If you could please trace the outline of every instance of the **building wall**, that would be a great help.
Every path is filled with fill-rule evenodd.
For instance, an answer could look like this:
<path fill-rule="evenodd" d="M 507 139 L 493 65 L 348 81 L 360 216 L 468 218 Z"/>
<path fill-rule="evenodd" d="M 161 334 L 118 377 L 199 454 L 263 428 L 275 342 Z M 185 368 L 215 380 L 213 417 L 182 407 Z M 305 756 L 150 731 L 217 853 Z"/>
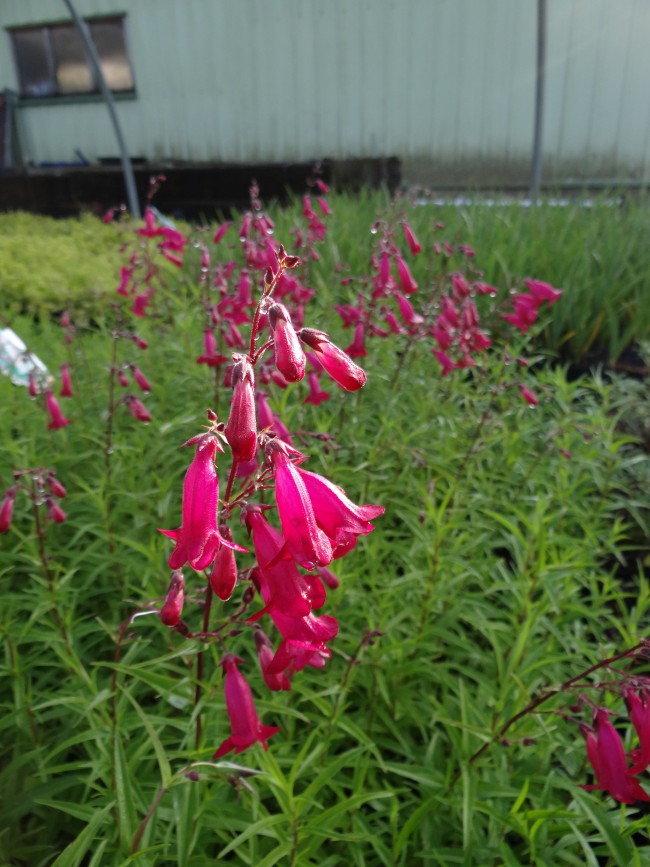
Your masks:
<path fill-rule="evenodd" d="M 117 104 L 130 153 L 159 161 L 281 161 L 394 155 L 402 158 L 405 176 L 424 181 L 474 184 L 524 182 L 528 179 L 534 115 L 536 0 L 131 0 L 75 0 L 81 15 L 127 13 L 128 36 L 138 98 Z M 650 181 L 650 100 L 646 99 L 650 72 L 650 2 L 646 0 L 548 0 L 548 66 L 543 147 L 545 181 L 582 178 Z M 22 105 L 20 118 L 25 148 L 34 163 L 74 160 L 77 148 L 90 158 L 117 156 L 117 148 L 104 104 Z M 62 0 L 1 0 L 0 27 L 65 19 L 67 13 Z M 0 87 L 17 87 L 7 33 L 0 57 Z"/>

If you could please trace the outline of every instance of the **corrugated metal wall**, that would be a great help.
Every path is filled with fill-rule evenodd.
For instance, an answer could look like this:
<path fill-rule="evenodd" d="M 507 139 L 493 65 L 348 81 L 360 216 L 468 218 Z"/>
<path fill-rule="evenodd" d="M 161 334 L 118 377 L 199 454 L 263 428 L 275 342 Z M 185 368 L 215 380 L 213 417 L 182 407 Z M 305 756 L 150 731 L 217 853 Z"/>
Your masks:
<path fill-rule="evenodd" d="M 396 155 L 403 160 L 407 177 L 455 183 L 527 182 L 533 132 L 536 0 L 136 0 L 75 0 L 81 15 L 127 12 L 129 39 L 138 99 L 117 105 L 131 153 L 154 160 L 229 161 L 278 161 Z M 569 177 L 650 180 L 650 0 L 548 0 L 548 62 L 543 139 L 544 181 L 560 181 Z M 20 111 L 26 149 L 33 162 L 73 160 L 76 147 L 91 158 L 118 155 L 104 105 L 86 104 L 24 106 Z M 62 0 L 1 0 L 0 23 L 3 27 L 66 18 Z M 0 87 L 17 87 L 7 35 L 0 56 Z"/>

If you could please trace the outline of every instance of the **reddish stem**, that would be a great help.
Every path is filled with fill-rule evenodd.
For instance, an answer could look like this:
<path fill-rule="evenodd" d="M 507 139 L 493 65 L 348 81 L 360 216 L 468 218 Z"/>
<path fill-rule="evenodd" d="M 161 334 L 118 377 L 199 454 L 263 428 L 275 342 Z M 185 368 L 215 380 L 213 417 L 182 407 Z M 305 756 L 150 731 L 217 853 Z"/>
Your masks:
<path fill-rule="evenodd" d="M 471 765 L 496 741 L 501 740 L 508 730 L 519 720 L 535 710 L 549 699 L 558 694 L 568 690 L 584 678 L 596 671 L 612 664 L 621 659 L 632 656 L 639 650 L 650 646 L 650 642 L 643 640 L 632 648 L 600 661 L 561 684 L 558 688 L 544 691 L 535 699 L 501 726 L 493 736 L 476 751 L 472 755 L 467 762 L 467 768 Z M 456 784 L 462 772 L 461 767 L 455 773 L 451 784 Z"/>

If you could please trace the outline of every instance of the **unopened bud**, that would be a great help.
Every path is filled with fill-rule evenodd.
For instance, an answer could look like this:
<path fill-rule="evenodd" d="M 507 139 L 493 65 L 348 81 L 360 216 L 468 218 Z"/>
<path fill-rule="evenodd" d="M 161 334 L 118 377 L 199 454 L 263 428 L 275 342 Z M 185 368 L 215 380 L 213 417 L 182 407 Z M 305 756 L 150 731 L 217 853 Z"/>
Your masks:
<path fill-rule="evenodd" d="M 183 573 L 179 570 L 176 570 L 171 573 L 170 582 L 165 600 L 160 611 L 160 618 L 163 624 L 172 628 L 177 625 L 181 617 L 184 601 L 184 593 L 185 585 Z"/>

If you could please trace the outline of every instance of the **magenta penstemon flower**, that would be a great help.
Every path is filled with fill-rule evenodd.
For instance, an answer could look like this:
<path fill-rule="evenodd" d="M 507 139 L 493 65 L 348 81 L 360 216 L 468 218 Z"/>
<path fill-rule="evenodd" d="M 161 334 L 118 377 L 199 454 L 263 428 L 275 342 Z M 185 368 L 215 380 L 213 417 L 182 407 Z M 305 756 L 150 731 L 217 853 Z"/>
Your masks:
<path fill-rule="evenodd" d="M 204 329 L 204 353 L 196 359 L 198 364 L 205 364 L 212 367 L 216 367 L 221 365 L 227 361 L 226 357 L 217 352 L 217 344 L 215 336 L 211 328 Z"/>
<path fill-rule="evenodd" d="M 248 358 L 238 356 L 232 371 L 233 396 L 230 409 L 230 415 L 224 431 L 226 438 L 234 456 L 237 460 L 243 462 L 251 460 L 255 454 L 257 443 L 257 429 L 255 413 L 255 377 L 252 365 Z"/>
<path fill-rule="evenodd" d="M 45 475 L 44 480 L 45 484 L 53 495 L 58 498 L 62 498 L 66 496 L 66 489 L 56 477 L 53 472 L 49 472 Z"/>
<path fill-rule="evenodd" d="M 310 371 L 307 376 L 309 389 L 309 394 L 304 400 L 304 402 L 317 406 L 322 402 L 330 399 L 330 393 L 322 389 L 318 375 L 315 371 Z"/>
<path fill-rule="evenodd" d="M 402 224 L 404 235 L 411 254 L 416 255 L 421 252 L 422 248 L 411 228 L 407 221 L 405 219 Z"/>
<path fill-rule="evenodd" d="M 295 464 L 305 459 L 299 452 L 275 440 L 271 440 L 266 447 L 267 459 L 274 469 L 277 507 L 288 551 L 295 560 L 306 568 L 328 565 L 332 559 L 342 556 L 354 547 L 358 536 L 370 533 L 374 526 L 369 522 L 385 512 L 383 507 L 374 505 L 358 506 L 348 499 L 343 490 L 321 476 L 298 468 Z"/>
<path fill-rule="evenodd" d="M 184 478 L 183 491 L 182 524 L 177 530 L 159 530 L 165 535 L 174 540 L 176 544 L 168 562 L 170 569 L 179 569 L 186 563 L 199 572 L 213 562 L 220 545 L 228 547 L 238 547 L 221 536 L 217 527 L 218 480 L 214 459 L 217 450 L 223 451 L 215 435 L 205 434 L 192 439 L 185 445 L 196 445 L 196 454 Z"/>
<path fill-rule="evenodd" d="M 406 295 L 416 293 L 418 289 L 418 284 L 414 279 L 407 264 L 403 258 L 399 254 L 396 258 L 400 283 L 403 291 Z"/>
<path fill-rule="evenodd" d="M 582 787 L 589 790 L 605 790 L 621 803 L 632 804 L 638 801 L 650 802 L 650 797 L 640 785 L 628 763 L 621 738 L 609 719 L 609 711 L 603 708 L 596 708 L 594 713 L 595 735 L 589 727 L 582 726 L 586 738 L 588 755 L 596 776 L 596 785 Z"/>
<path fill-rule="evenodd" d="M 219 759 L 234 749 L 236 754 L 240 753 L 259 742 L 266 751 L 268 749 L 267 740 L 279 731 L 279 727 L 263 725 L 257 714 L 250 686 L 239 670 L 237 665 L 245 661 L 231 654 L 227 654 L 222 661 L 225 672 L 225 689 L 226 709 L 231 725 L 231 734 L 214 753 L 213 760 Z"/>
<path fill-rule="evenodd" d="M 637 774 L 647 769 L 650 765 L 650 693 L 647 688 L 636 690 L 629 688 L 624 691 L 624 697 L 628 710 L 629 716 L 639 740 L 640 748 L 630 751 L 630 757 L 634 763 L 630 771 L 631 774 Z"/>
<path fill-rule="evenodd" d="M 149 393 L 151 390 L 151 386 L 148 380 L 139 368 L 135 364 L 131 364 L 130 367 L 133 377 L 136 383 L 140 389 L 143 393 Z"/>
<path fill-rule="evenodd" d="M 360 389 L 366 382 L 366 374 L 343 350 L 331 342 L 327 334 L 319 330 L 304 328 L 299 331 L 299 336 L 302 341 L 313 353 L 324 369 L 337 384 L 346 390 L 353 391 Z"/>
<path fill-rule="evenodd" d="M 132 416 L 137 420 L 143 423 L 147 423 L 151 422 L 152 418 L 151 414 L 137 396 L 133 395 L 129 395 L 124 398 L 127 407 Z"/>
<path fill-rule="evenodd" d="M 314 508 L 294 461 L 305 458 L 292 449 L 290 454 L 287 446 L 276 439 L 269 442 L 267 446 L 267 459 L 274 470 L 276 502 L 284 535 L 289 553 L 299 564 L 309 569 L 317 565 L 328 565 L 332 559 L 332 546 L 326 535 L 317 525 Z"/>
<path fill-rule="evenodd" d="M 56 523 L 64 523 L 67 517 L 66 514 L 57 502 L 48 497 L 46 500 L 46 504 L 50 518 Z"/>
<path fill-rule="evenodd" d="M 61 365 L 61 385 L 60 396 L 63 397 L 69 398 L 73 396 L 70 374 L 69 369 L 68 363 Z"/>
<path fill-rule="evenodd" d="M 64 417 L 59 406 L 58 402 L 50 389 L 46 389 L 45 394 L 45 405 L 50 417 L 50 421 L 48 425 L 48 429 L 53 430 L 63 428 L 72 422 L 72 420 Z"/>
<path fill-rule="evenodd" d="M 533 392 L 529 389 L 523 385 L 519 385 L 519 389 L 522 396 L 527 403 L 532 407 L 539 405 L 539 400 Z"/>
<path fill-rule="evenodd" d="M 271 642 L 268 637 L 261 629 L 257 628 L 254 636 L 260 667 L 265 684 L 272 691 L 284 691 L 292 689 L 289 677 L 284 671 L 270 674 L 269 669 L 273 662 L 274 656 L 274 651 Z"/>
<path fill-rule="evenodd" d="M 290 314 L 284 305 L 275 303 L 270 306 L 268 313 L 269 323 L 273 337 L 275 352 L 275 362 L 278 369 L 288 382 L 296 382 L 304 378 L 306 358 L 298 337 L 292 324 Z"/>
<path fill-rule="evenodd" d="M 13 515 L 14 505 L 18 486 L 14 485 L 5 492 L 1 505 L 0 503 L 0 533 L 6 533 L 10 528 Z"/>

